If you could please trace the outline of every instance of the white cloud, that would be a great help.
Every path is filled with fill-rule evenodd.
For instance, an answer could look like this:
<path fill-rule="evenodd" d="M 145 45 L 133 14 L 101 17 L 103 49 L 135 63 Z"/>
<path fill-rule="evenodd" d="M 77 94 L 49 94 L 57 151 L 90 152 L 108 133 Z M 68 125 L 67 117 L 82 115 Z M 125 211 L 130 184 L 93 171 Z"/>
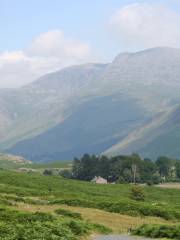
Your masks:
<path fill-rule="evenodd" d="M 121 47 L 127 50 L 136 50 L 153 47 L 161 46 L 180 47 L 180 14 L 164 5 L 155 4 L 147 3 L 135 3 L 122 8 L 113 16 L 109 23 L 109 27 L 111 31 L 118 41 Z"/>
<path fill-rule="evenodd" d="M 34 80 L 44 74 L 50 72 L 58 70 L 66 66 L 74 64 L 78 64 L 86 62 L 92 60 L 91 49 L 89 45 L 83 42 L 79 41 L 75 39 L 71 39 L 64 36 L 63 32 L 59 30 L 54 30 L 42 34 L 35 39 L 33 41 L 26 49 L 12 52 L 6 52 L 0 53 L 0 88 L 7 87 L 18 87 L 28 83 Z"/>

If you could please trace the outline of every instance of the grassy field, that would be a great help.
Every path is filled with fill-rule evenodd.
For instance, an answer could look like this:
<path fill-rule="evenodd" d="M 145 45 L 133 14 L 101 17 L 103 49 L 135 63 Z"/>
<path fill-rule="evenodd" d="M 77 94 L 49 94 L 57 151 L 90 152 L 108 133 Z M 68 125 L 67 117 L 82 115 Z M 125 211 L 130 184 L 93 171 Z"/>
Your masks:
<path fill-rule="evenodd" d="M 165 183 L 157 185 L 157 187 L 165 188 L 172 189 L 180 189 L 180 183 Z"/>
<path fill-rule="evenodd" d="M 93 232 L 107 232 L 111 230 L 116 233 L 127 232 L 129 228 L 134 228 L 139 227 L 143 224 L 154 224 L 177 225 L 180 221 L 180 189 L 166 189 L 154 187 L 144 187 L 145 197 L 145 201 L 141 202 L 130 199 L 131 185 L 112 184 L 106 185 L 98 185 L 91 183 L 65 179 L 59 176 L 46 176 L 36 173 L 19 173 L 14 171 L 0 170 L 0 212 L 5 208 L 7 212 L 4 218 L 0 218 L 0 234 L 1 232 L 1 224 L 9 224 L 9 218 L 13 219 L 9 211 L 16 210 L 18 214 L 25 213 L 29 215 L 24 218 L 36 219 L 36 225 L 38 223 L 42 233 L 42 238 L 33 238 L 36 239 L 43 239 L 47 227 L 50 223 L 55 224 L 49 228 L 53 230 L 57 223 L 67 232 L 70 236 L 64 239 L 79 239 Z M 59 218 L 55 212 L 59 208 L 82 214 L 82 220 L 73 219 L 66 216 Z M 29 226 L 22 226 L 28 228 L 30 232 L 35 223 L 31 220 Z M 48 215 L 43 216 L 41 221 L 39 215 L 33 215 L 37 212 Z M 19 222 L 15 221 L 10 228 L 13 226 L 19 226 Z M 80 233 L 73 233 L 73 228 L 77 228 Z M 54 222 L 47 220 L 53 216 L 55 216 Z M 6 239 L 17 239 L 17 234 L 14 238 L 3 238 Z M 19 221 L 21 222 L 24 217 L 20 216 Z M 104 226 L 96 225 L 100 223 Z M 16 229 L 12 230 L 16 233 Z M 72 221 L 74 223 L 68 223 Z M 57 237 L 56 239 L 62 239 Z"/>
<path fill-rule="evenodd" d="M 36 170 L 41 169 L 48 169 L 63 168 L 67 168 L 71 167 L 71 161 L 55 161 L 57 162 L 45 163 L 38 163 L 40 164 L 36 163 L 28 164 L 23 164 L 21 167 L 25 168 L 38 169 Z"/>
<path fill-rule="evenodd" d="M 70 211 L 80 213 L 84 219 L 94 223 L 100 223 L 107 227 L 111 228 L 112 229 L 114 233 L 127 233 L 127 229 L 134 228 L 138 227 L 143 224 L 157 224 L 155 223 L 164 224 L 168 224 L 168 221 L 160 218 L 154 217 L 136 217 L 125 215 L 115 213 L 111 213 L 101 210 L 97 209 L 93 209 L 80 207 L 76 207 L 64 205 L 50 205 L 52 206 L 46 205 L 34 205 L 22 203 L 21 203 L 16 206 L 16 209 L 21 211 L 36 212 L 44 212 L 53 213 L 55 210 L 60 208 L 70 210 Z"/>
<path fill-rule="evenodd" d="M 96 208 L 112 212 L 125 213 L 132 215 L 150 215 L 155 216 L 159 214 L 161 217 L 168 218 L 168 214 L 173 218 L 179 219 L 180 215 L 180 191 L 177 189 L 163 189 L 155 187 L 144 187 L 146 197 L 146 201 L 142 202 L 132 201 L 129 196 L 130 194 L 131 185 L 96 185 L 91 183 L 65 179 L 58 176 L 43 176 L 39 174 L 34 174 L 18 173 L 10 171 L 0 170 L 0 191 L 7 193 L 15 193 L 20 196 L 37 196 L 47 200 L 51 204 L 64 204 L 74 206 L 78 206 Z"/>
<path fill-rule="evenodd" d="M 30 165 L 31 162 L 27 160 L 20 156 L 15 156 L 13 155 L 0 153 L 0 168 L 7 169 L 15 169 L 20 167 L 24 165 Z"/>
<path fill-rule="evenodd" d="M 13 170 L 17 170 L 23 168 L 39 170 L 50 169 L 54 169 L 67 168 L 71 167 L 71 161 L 57 161 L 49 163 L 39 163 L 21 162 L 16 162 L 12 160 L 7 158 L 6 156 L 2 155 L 0 157 L 0 168 L 6 169 L 8 170 L 12 169 Z"/>

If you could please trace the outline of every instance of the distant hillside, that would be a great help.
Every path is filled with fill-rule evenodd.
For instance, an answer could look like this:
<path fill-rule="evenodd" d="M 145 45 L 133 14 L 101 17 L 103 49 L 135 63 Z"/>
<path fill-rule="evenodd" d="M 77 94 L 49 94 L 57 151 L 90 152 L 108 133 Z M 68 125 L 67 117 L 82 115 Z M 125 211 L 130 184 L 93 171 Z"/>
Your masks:
<path fill-rule="evenodd" d="M 133 131 L 139 131 L 140 127 L 144 128 L 151 119 L 155 119 L 174 108 L 180 101 L 179 89 L 180 87 L 180 50 L 171 48 L 156 48 L 134 53 L 126 53 L 118 55 L 111 64 L 88 64 L 69 67 L 57 72 L 46 75 L 31 84 L 19 89 L 9 89 L 0 91 L 0 118 L 2 118 L 2 123 L 0 127 L 0 149 L 5 150 L 11 153 L 24 156 L 35 161 L 39 161 L 65 159 L 70 159 L 85 152 L 96 153 L 104 152 L 117 144 L 123 144 L 129 136 L 133 136 Z M 135 148 L 127 148 L 131 150 Z"/>
<path fill-rule="evenodd" d="M 146 120 L 143 109 L 133 99 L 125 100 L 118 96 L 111 96 L 107 97 L 103 97 L 95 98 L 86 102 L 79 106 L 65 121 L 53 128 L 38 136 L 18 143 L 8 150 L 13 154 L 17 153 L 34 161 L 47 161 L 61 159 L 73 159 L 73 157 L 82 155 L 85 152 L 97 154 L 111 146 L 118 141 L 122 140 L 130 131 L 134 129 Z"/>
<path fill-rule="evenodd" d="M 81 90 L 87 86 L 92 79 L 96 80 L 106 66 L 105 64 L 84 64 L 86 65 L 68 67 L 58 72 L 52 73 L 44 76 L 33 83 L 18 89 L 4 89 L 0 90 L 0 117 L 1 121 L 0 128 L 0 149 L 5 149 L 19 141 L 39 134 L 61 122 L 70 115 L 76 105 L 77 105 L 83 101 L 83 97 L 80 96 Z"/>
<path fill-rule="evenodd" d="M 0 168 L 11 169 L 17 168 L 23 166 L 23 165 L 27 165 L 28 166 L 32 164 L 32 162 L 20 156 L 18 156 L 7 154 L 0 153 Z"/>
<path fill-rule="evenodd" d="M 162 114 L 158 116 L 153 119 L 147 124 L 137 129 L 131 133 L 122 141 L 116 144 L 104 152 L 104 154 L 111 155 L 116 155 L 122 153 L 129 153 L 136 152 L 140 153 L 143 157 L 150 157 L 154 159 L 160 156 L 164 155 L 170 157 L 179 159 L 180 155 L 180 150 L 179 146 L 180 138 L 180 106 L 173 109 Z"/>

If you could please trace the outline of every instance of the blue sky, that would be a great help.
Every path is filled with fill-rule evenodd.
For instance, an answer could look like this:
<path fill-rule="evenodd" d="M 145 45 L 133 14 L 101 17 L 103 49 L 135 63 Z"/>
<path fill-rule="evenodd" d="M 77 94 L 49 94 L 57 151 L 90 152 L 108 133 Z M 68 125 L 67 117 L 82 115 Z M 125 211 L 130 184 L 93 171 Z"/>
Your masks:
<path fill-rule="evenodd" d="M 104 47 L 108 54 L 112 56 L 114 54 L 118 51 L 118 47 L 113 47 L 115 44 L 106 30 L 106 25 L 109 18 L 120 8 L 129 4 L 140 2 L 160 2 L 168 4 L 173 8 L 180 9 L 180 2 L 171 0 L 169 1 L 164 0 L 162 1 L 155 0 L 143 1 L 121 0 L 32 0 L 28 1 L 22 0 L 0 0 L 0 27 L 1 31 L 0 46 L 0 51 L 7 50 L 14 50 L 24 48 L 39 34 L 45 32 L 55 29 L 60 29 L 69 36 L 81 39 L 91 44 L 95 47 L 104 51 Z"/>
<path fill-rule="evenodd" d="M 179 25 L 180 21 L 180 0 L 138 0 L 47 0 L 0 0 L 0 29 L 1 33 L 0 44 L 0 78 L 5 79 L 2 85 L 0 81 L 0 87 L 13 86 L 26 84 L 21 80 L 16 79 L 26 78 L 28 83 L 41 75 L 59 68 L 73 64 L 89 61 L 110 61 L 119 53 L 125 51 L 137 51 L 145 48 L 163 45 L 174 47 L 180 47 L 177 42 L 179 41 L 180 35 Z M 62 45 L 58 50 L 58 57 L 53 55 L 56 50 L 52 48 L 43 52 L 42 48 L 39 50 L 42 40 L 45 48 L 45 43 L 53 45 L 53 41 Z M 21 73 L 22 76 L 19 76 L 20 67 L 27 68 L 27 72 Z M 70 58 L 68 48 L 72 50 L 73 54 Z M 76 50 L 76 41 L 79 41 L 78 45 L 79 53 Z M 47 56 L 51 60 L 51 64 L 47 64 Z M 42 36 L 43 33 L 50 33 L 48 35 Z M 66 60 L 63 65 L 61 58 Z M 173 41 L 172 36 L 178 40 Z M 59 35 L 63 32 L 63 37 Z M 52 68 L 53 63 L 56 67 Z M 162 25 L 164 21 L 166 26 Z M 141 25 L 143 29 L 141 33 Z M 47 41 L 50 37 L 51 41 Z M 64 52 L 63 47 L 67 51 Z M 80 54 L 82 49 L 82 57 Z M 31 69 L 35 69 L 33 73 Z M 147 32 L 150 28 L 150 33 Z"/>
<path fill-rule="evenodd" d="M 10 50 L 20 49 L 26 47 L 32 40 L 34 38 L 41 33 L 56 29 L 62 29 L 64 33 L 70 36 L 81 39 L 92 44 L 98 48 L 102 48 L 105 47 L 108 41 L 106 41 L 107 35 L 105 26 L 108 20 L 115 11 L 122 6 L 136 1 L 100 0 L 32 0 L 28 1 L 22 0 L 0 0 L 0 27 L 1 31 L 0 46 L 0 52 L 7 49 Z"/>

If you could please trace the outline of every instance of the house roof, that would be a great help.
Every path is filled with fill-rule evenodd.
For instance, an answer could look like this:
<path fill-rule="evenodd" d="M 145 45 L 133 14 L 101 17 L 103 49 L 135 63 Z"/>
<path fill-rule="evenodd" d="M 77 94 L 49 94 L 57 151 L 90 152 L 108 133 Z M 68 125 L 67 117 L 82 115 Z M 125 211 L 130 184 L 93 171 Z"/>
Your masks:
<path fill-rule="evenodd" d="M 102 176 L 96 176 L 91 180 L 92 182 L 101 181 L 99 180 L 104 181 L 108 181 L 106 179 L 101 177 Z"/>

